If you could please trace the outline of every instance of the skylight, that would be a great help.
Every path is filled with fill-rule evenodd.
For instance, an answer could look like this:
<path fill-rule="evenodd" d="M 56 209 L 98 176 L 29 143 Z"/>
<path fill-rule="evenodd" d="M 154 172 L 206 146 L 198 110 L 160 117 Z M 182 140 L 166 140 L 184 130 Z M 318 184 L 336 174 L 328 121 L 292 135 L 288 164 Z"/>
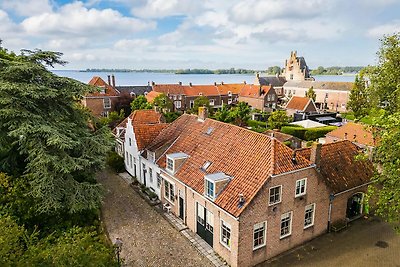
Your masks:
<path fill-rule="evenodd" d="M 202 170 L 206 171 L 208 167 L 212 164 L 212 162 L 206 161 L 202 167 L 201 166 Z"/>
<path fill-rule="evenodd" d="M 210 127 L 207 129 L 206 135 L 207 133 L 207 135 L 211 135 L 212 131 L 213 133 L 214 128 Z"/>

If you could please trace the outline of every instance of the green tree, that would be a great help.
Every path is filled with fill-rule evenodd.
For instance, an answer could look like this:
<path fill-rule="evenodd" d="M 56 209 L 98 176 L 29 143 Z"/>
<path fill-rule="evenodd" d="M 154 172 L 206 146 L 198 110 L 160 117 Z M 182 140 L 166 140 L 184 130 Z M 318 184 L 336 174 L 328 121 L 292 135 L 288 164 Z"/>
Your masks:
<path fill-rule="evenodd" d="M 231 111 L 228 105 L 223 105 L 215 114 L 214 116 L 216 120 L 228 123 L 232 122 L 233 119 L 231 115 Z"/>
<path fill-rule="evenodd" d="M 313 88 L 313 86 L 311 86 L 308 90 L 306 94 L 306 98 L 307 97 L 311 99 L 315 102 L 316 100 L 316 94 Z"/>
<path fill-rule="evenodd" d="M 356 75 L 355 80 L 355 82 L 349 96 L 348 107 L 353 111 L 355 118 L 359 119 L 363 117 L 368 114 L 368 112 L 371 108 L 370 102 L 369 101 L 369 97 L 368 90 L 365 85 L 365 81 L 362 74 Z"/>
<path fill-rule="evenodd" d="M 162 93 L 161 94 L 154 98 L 153 105 L 159 107 L 162 111 L 166 112 L 170 112 L 173 108 L 173 103 L 172 101 L 166 94 Z"/>
<path fill-rule="evenodd" d="M 112 129 L 116 127 L 125 117 L 125 114 L 123 109 L 120 109 L 120 110 L 119 114 L 117 111 L 113 111 L 108 114 L 108 117 L 104 117 L 100 118 L 100 122 L 105 125 Z"/>
<path fill-rule="evenodd" d="M 24 237 L 26 236 L 26 230 L 18 225 L 10 216 L 6 215 L 0 215 L 0 234 L 1 232 L 0 241 L 0 266 L 13 266 L 20 258 L 23 254 L 25 249 Z"/>
<path fill-rule="evenodd" d="M 176 120 L 181 114 L 178 112 L 166 112 L 165 114 L 164 112 L 164 116 L 165 118 L 167 123 L 170 123 Z"/>
<path fill-rule="evenodd" d="M 248 121 L 250 118 L 251 109 L 249 105 L 245 102 L 239 102 L 236 107 L 232 108 L 231 111 L 230 117 L 233 119 L 233 123 L 236 125 L 241 126 L 247 126 Z"/>
<path fill-rule="evenodd" d="M 200 96 L 194 99 L 194 105 L 191 111 L 196 114 L 198 113 L 198 108 L 201 107 L 207 107 L 208 111 L 211 112 L 211 107 L 208 98 L 204 96 Z"/>
<path fill-rule="evenodd" d="M 131 102 L 131 106 L 132 112 L 136 110 L 147 109 L 152 109 L 152 106 L 149 102 L 148 104 L 146 97 L 142 95 L 141 95 L 137 97 Z"/>
<path fill-rule="evenodd" d="M 284 110 L 278 110 L 273 112 L 272 112 L 269 117 L 268 120 L 269 127 L 272 129 L 282 129 L 280 128 L 289 122 L 289 118 Z"/>
<path fill-rule="evenodd" d="M 22 177 L 30 182 L 31 190 L 29 194 L 35 198 L 37 205 L 37 211 L 43 213 L 50 213 L 62 210 L 66 210 L 71 213 L 98 208 L 101 201 L 101 190 L 100 185 L 96 183 L 94 175 L 104 167 L 105 158 L 112 145 L 112 140 L 110 130 L 99 125 L 93 125 L 94 118 L 79 102 L 83 96 L 92 90 L 89 86 L 68 78 L 59 77 L 47 70 L 45 66 L 52 66 L 66 63 L 60 59 L 61 53 L 37 50 L 33 51 L 24 50 L 22 54 L 14 57 L 9 55 L 3 48 L 0 59 L 0 171 Z"/>

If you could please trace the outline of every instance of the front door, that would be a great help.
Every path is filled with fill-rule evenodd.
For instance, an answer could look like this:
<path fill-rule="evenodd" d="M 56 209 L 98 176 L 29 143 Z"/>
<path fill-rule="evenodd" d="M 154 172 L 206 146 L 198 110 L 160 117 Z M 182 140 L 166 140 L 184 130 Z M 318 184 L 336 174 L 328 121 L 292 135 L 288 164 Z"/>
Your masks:
<path fill-rule="evenodd" d="M 197 234 L 204 240 L 212 247 L 213 247 L 213 223 L 214 219 L 213 218 L 213 214 L 204 207 L 198 203 L 197 204 Z"/>
<path fill-rule="evenodd" d="M 363 193 L 357 193 L 348 199 L 347 206 L 347 213 L 346 211 L 347 218 L 352 219 L 356 218 L 362 214 L 362 209 Z"/>
<path fill-rule="evenodd" d="M 181 197 L 179 197 L 179 216 L 183 221 L 184 219 L 184 199 Z"/>
<path fill-rule="evenodd" d="M 148 186 L 146 184 L 146 172 L 147 172 L 145 168 L 145 166 L 143 163 L 143 182 L 144 186 Z"/>

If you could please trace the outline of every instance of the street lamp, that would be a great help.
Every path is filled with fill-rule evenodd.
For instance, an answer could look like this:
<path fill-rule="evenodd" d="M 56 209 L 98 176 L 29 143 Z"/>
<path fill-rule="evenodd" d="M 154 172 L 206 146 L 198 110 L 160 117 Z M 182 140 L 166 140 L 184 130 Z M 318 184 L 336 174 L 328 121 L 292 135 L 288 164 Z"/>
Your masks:
<path fill-rule="evenodd" d="M 120 264 L 120 252 L 122 251 L 122 247 L 123 243 L 121 239 L 118 237 L 117 237 L 114 243 L 114 248 L 116 252 L 117 256 L 118 266 L 122 266 Z"/>

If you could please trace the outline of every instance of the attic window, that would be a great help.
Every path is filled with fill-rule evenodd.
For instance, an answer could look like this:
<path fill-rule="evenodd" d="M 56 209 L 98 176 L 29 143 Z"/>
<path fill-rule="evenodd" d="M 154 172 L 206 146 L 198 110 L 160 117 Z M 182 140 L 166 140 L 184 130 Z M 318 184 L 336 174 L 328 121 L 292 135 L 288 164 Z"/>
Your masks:
<path fill-rule="evenodd" d="M 213 162 L 208 161 L 206 162 L 205 162 L 203 166 L 200 168 L 204 171 L 206 171 L 212 163 Z"/>
<path fill-rule="evenodd" d="M 206 135 L 207 133 L 207 135 L 211 135 L 212 131 L 213 133 L 214 128 L 210 127 L 207 129 Z"/>
<path fill-rule="evenodd" d="M 231 177 L 221 172 L 217 172 L 219 173 L 209 174 L 204 176 L 205 180 L 204 181 L 204 195 L 208 198 L 214 201 L 217 197 L 219 194 L 229 182 L 231 178 Z"/>

